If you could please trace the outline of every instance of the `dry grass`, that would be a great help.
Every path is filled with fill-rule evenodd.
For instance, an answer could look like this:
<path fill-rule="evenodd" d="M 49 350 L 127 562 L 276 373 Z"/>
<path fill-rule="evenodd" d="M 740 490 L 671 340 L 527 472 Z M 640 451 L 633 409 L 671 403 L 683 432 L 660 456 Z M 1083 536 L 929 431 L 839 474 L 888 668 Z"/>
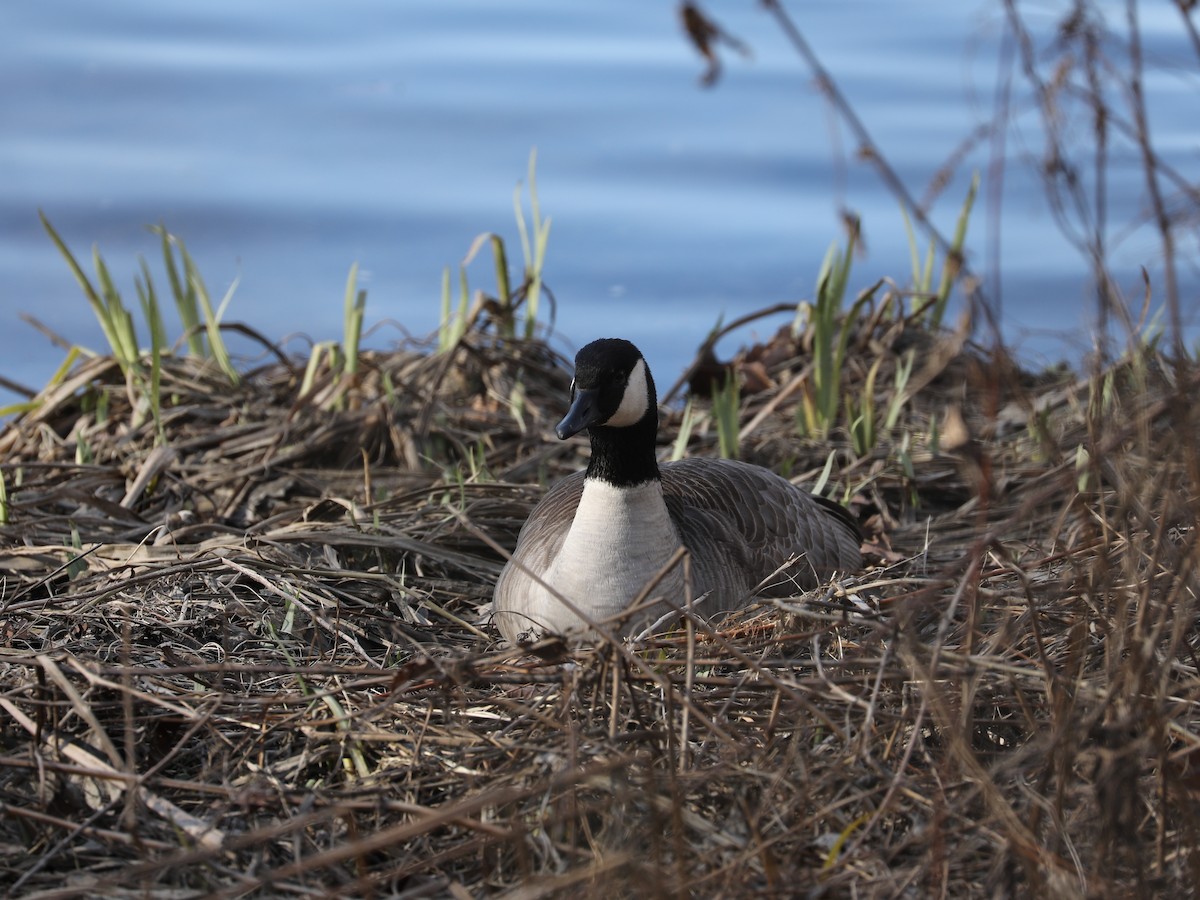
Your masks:
<path fill-rule="evenodd" d="M 834 482 L 851 486 L 875 543 L 877 566 L 813 595 L 753 609 L 713 627 L 694 621 L 639 645 L 502 649 L 480 615 L 502 561 L 490 542 L 509 548 L 542 483 L 581 465 L 580 444 L 546 443 L 569 379 L 545 346 L 469 333 L 452 355 L 366 354 L 357 379 L 326 383 L 298 402 L 297 375 L 282 364 L 249 373 L 235 389 L 196 359 L 164 360 L 164 444 L 156 450 L 153 422 L 139 425 L 115 363 L 101 360 L 0 436 L 9 513 L 0 533 L 0 803 L 0 880 L 14 896 L 745 896 L 765 893 L 873 896 L 1061 896 L 1185 895 L 1200 879 L 1200 727 L 1195 524 L 1200 467 L 1194 409 L 1197 369 L 1142 350 L 1095 378 L 1032 377 L 966 343 L 875 320 L 858 333 L 845 383 L 861 391 L 870 361 L 884 357 L 876 385 L 883 409 L 899 353 L 917 347 L 912 400 L 875 455 L 857 460 L 835 434 Z M 742 368 L 771 382 L 743 404 L 743 453 L 758 462 L 816 475 L 831 448 L 794 438 L 795 399 L 803 392 L 805 348 L 778 341 Z M 691 452 L 712 453 L 717 439 L 700 429 Z M 677 414 L 664 424 L 663 443 L 674 439 Z M 525 403 L 508 403 L 519 380 Z M 897 449 L 906 434 L 911 468 Z"/>

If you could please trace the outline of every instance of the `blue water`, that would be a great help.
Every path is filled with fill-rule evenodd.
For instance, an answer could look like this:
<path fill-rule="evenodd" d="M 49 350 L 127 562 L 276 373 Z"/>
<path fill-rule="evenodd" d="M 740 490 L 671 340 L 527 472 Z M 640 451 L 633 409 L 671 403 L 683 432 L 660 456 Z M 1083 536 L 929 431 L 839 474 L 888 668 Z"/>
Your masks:
<path fill-rule="evenodd" d="M 907 283 L 910 259 L 897 203 L 861 162 L 845 129 L 831 130 L 831 115 L 802 64 L 758 3 L 709 3 L 710 11 L 755 51 L 751 61 L 726 52 L 723 78 L 713 90 L 697 86 L 702 64 L 680 34 L 674 2 L 650 0 L 397 3 L 392 0 L 166 3 L 143 0 L 11 0 L 0 29 L 0 375 L 36 387 L 45 382 L 64 354 L 18 318 L 28 312 L 70 341 L 100 349 L 104 341 L 82 296 L 36 220 L 41 207 L 80 257 L 98 244 L 131 302 L 138 254 L 158 269 L 156 240 L 144 227 L 161 221 L 186 240 L 215 296 L 238 281 L 227 319 L 247 322 L 274 339 L 301 333 L 317 340 L 339 337 L 345 273 L 356 260 L 369 293 L 367 322 L 391 320 L 417 336 L 436 328 L 442 268 L 460 261 L 478 232 L 499 231 L 519 259 L 511 196 L 536 145 L 541 206 L 553 220 L 545 278 L 557 298 L 558 346 L 566 352 L 600 334 L 621 334 L 643 345 L 664 382 L 673 381 L 714 323 L 772 303 L 809 297 L 825 248 L 841 235 L 840 208 L 862 214 L 868 251 L 856 264 L 855 289 L 886 275 Z M 999 3 L 929 0 L 916 7 L 887 0 L 791 5 L 798 23 L 892 163 L 917 196 L 954 148 L 990 111 L 1000 16 Z M 1049 359 L 1078 353 L 1093 313 L 1084 264 L 1058 233 L 1032 168 L 1015 161 L 1006 171 L 1000 264 L 1005 335 L 1030 354 Z M 1144 4 L 1155 132 L 1186 176 L 1197 178 L 1196 67 L 1171 4 Z M 940 229 L 951 233 L 971 168 L 987 169 L 986 144 L 971 154 L 933 210 Z M 1157 245 L 1143 228 L 1116 249 L 1132 286 L 1139 264 L 1158 270 Z M 1112 186 L 1124 216 L 1137 213 L 1141 177 L 1131 151 Z M 988 276 L 986 188 L 971 223 L 970 264 Z M 1008 147 L 1016 156 L 1041 153 L 1030 117 Z M 1195 316 L 1195 241 L 1183 247 L 1189 316 Z M 725 341 L 723 351 L 779 327 L 782 316 Z M 471 267 L 473 286 L 493 288 L 490 257 Z M 381 347 L 403 337 L 391 324 L 370 338 Z"/>

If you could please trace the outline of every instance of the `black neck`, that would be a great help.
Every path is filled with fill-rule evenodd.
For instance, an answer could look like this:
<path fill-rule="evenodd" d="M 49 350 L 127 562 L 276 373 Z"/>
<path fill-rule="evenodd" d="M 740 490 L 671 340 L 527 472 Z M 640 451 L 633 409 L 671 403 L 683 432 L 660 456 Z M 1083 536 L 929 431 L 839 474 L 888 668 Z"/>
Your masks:
<path fill-rule="evenodd" d="M 660 479 L 655 452 L 658 423 L 658 412 L 655 386 L 649 372 L 647 372 L 647 413 L 633 426 L 619 427 L 594 426 L 589 428 L 591 455 L 586 477 L 599 479 L 618 487 L 629 487 Z"/>
<path fill-rule="evenodd" d="M 655 442 L 657 430 L 657 408 L 652 408 L 643 419 L 633 426 L 618 428 L 595 426 L 590 429 L 591 457 L 586 477 L 599 479 L 618 487 L 632 486 L 659 479 L 659 471 L 655 453 Z"/>

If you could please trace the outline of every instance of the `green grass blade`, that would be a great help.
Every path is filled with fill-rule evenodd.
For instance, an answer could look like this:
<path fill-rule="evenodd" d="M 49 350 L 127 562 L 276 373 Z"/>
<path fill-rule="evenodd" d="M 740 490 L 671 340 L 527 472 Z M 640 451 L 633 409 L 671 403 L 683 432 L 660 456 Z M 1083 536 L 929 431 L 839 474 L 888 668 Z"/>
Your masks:
<path fill-rule="evenodd" d="M 161 367 L 162 355 L 168 342 L 156 293 L 148 266 L 144 259 L 139 257 L 139 261 L 142 272 L 141 278 L 135 277 L 135 284 L 143 312 L 151 336 L 151 368 L 149 380 L 147 399 L 155 426 L 155 443 L 161 447 L 166 441 L 162 420 L 161 401 Z"/>
<path fill-rule="evenodd" d="M 166 439 L 162 416 L 161 401 L 161 364 L 163 351 L 167 342 L 156 295 L 143 259 L 142 264 L 145 272 L 146 286 L 141 292 L 144 310 L 151 334 L 151 366 L 148 397 L 151 412 L 155 426 L 155 443 L 159 446 L 165 445 Z"/>
<path fill-rule="evenodd" d="M 942 276 L 930 321 L 934 328 L 940 327 L 942 322 L 952 286 L 961 268 L 963 257 L 963 250 L 970 217 L 980 181 L 979 174 L 977 170 L 973 175 L 966 199 L 960 211 L 952 245 L 943 264 Z"/>
<path fill-rule="evenodd" d="M 164 226 L 154 226 L 151 230 L 160 234 L 164 262 L 176 307 L 187 336 L 189 353 L 194 356 L 203 358 L 207 356 L 196 293 L 189 279 L 181 279 L 172 246 L 174 243 L 179 249 L 181 256 L 186 256 L 186 249 L 181 239 L 170 234 Z"/>
<path fill-rule="evenodd" d="M 41 401 L 35 399 L 6 406 L 0 407 L 0 419 L 13 415 L 20 415 L 34 411 L 41 407 Z"/>
<path fill-rule="evenodd" d="M 909 349 L 903 356 L 897 367 L 895 375 L 895 383 L 885 420 L 885 426 L 889 431 L 894 428 L 898 421 L 901 412 L 908 399 L 906 395 L 906 387 L 912 371 L 915 360 L 915 349 Z"/>
<path fill-rule="evenodd" d="M 692 397 L 690 395 L 684 408 L 678 433 L 672 446 L 671 461 L 677 461 L 685 456 L 688 443 L 695 425 L 695 416 Z"/>
<path fill-rule="evenodd" d="M 921 273 L 920 254 L 914 229 L 910 217 L 902 204 L 900 210 L 905 230 L 910 256 L 912 279 L 911 287 L 915 291 L 920 291 Z"/>
<path fill-rule="evenodd" d="M 936 242 L 931 239 L 926 254 L 924 268 L 921 274 L 920 290 L 922 294 L 928 295 L 931 290 L 933 269 L 936 256 Z"/>
<path fill-rule="evenodd" d="M 63 361 L 55 371 L 48 383 L 46 388 L 51 388 L 56 386 L 64 380 L 80 356 L 84 354 L 83 348 L 76 346 L 72 346 Z"/>
<path fill-rule="evenodd" d="M 497 325 L 501 336 L 509 338 L 515 336 L 515 318 L 513 305 L 514 301 L 510 281 L 506 248 L 500 236 L 493 234 L 491 239 L 497 284 L 497 295 L 501 311 Z"/>
<path fill-rule="evenodd" d="M 459 300 L 457 309 L 453 308 L 450 269 L 444 268 L 442 282 L 442 313 L 438 343 L 439 351 L 443 352 L 454 348 L 465 333 L 468 319 L 470 291 L 466 264 L 459 266 Z"/>
<path fill-rule="evenodd" d="M 523 207 L 521 202 L 522 192 L 522 187 L 519 182 L 514 189 L 513 200 L 515 217 L 524 260 L 526 265 L 526 270 L 530 266 L 532 258 L 532 249 L 528 233 Z"/>
<path fill-rule="evenodd" d="M 878 356 L 870 369 L 864 386 L 861 392 L 857 415 L 850 427 L 852 442 L 856 455 L 863 457 L 870 453 L 876 445 L 876 416 L 874 386 L 883 358 Z M 854 402 L 847 397 L 846 404 L 848 410 L 854 410 Z"/>
<path fill-rule="evenodd" d="M 725 382 L 713 393 L 713 412 L 717 427 L 719 451 L 722 457 L 728 459 L 738 459 L 740 446 L 739 429 L 740 388 L 735 374 L 730 373 Z"/>
<path fill-rule="evenodd" d="M 510 311 L 512 303 L 512 295 L 508 269 L 507 253 L 503 240 L 499 235 L 491 234 L 491 242 L 496 273 L 497 297 L 502 309 Z"/>
<path fill-rule="evenodd" d="M 43 212 L 39 209 L 39 217 L 44 228 L 66 262 L 88 301 L 100 325 L 112 352 L 124 370 L 128 367 L 127 359 L 122 350 L 123 346 L 118 323 L 114 322 L 108 305 L 86 275 L 76 259 Z"/>
<path fill-rule="evenodd" d="M 536 174 L 537 152 L 536 146 L 531 149 L 528 162 L 528 174 L 532 220 L 535 234 L 541 229 L 541 220 L 540 207 L 537 190 Z"/>
<path fill-rule="evenodd" d="M 530 199 L 530 222 L 527 224 L 521 201 L 521 184 L 516 185 L 513 198 L 514 211 L 524 259 L 525 317 L 525 338 L 531 338 L 535 332 L 543 278 L 543 272 L 551 225 L 549 217 L 543 221 L 537 187 L 536 172 L 537 153 L 536 147 L 531 150 L 529 159 L 528 180 Z M 532 240 L 530 234 L 530 223 L 532 226 Z"/>
<path fill-rule="evenodd" d="M 534 238 L 534 251 L 532 261 L 527 264 L 529 285 L 526 303 L 525 338 L 532 338 L 535 330 L 540 297 L 543 269 L 550 228 L 550 219 L 543 221 L 541 214 L 536 175 L 537 151 L 535 146 L 530 153 L 528 167 L 528 175 L 531 216 Z"/>
<path fill-rule="evenodd" d="M 460 267 L 459 290 L 459 305 L 454 317 L 454 328 L 452 345 L 456 345 L 465 333 L 468 313 L 470 292 L 467 271 L 465 267 Z"/>
<path fill-rule="evenodd" d="M 849 270 L 849 261 L 853 248 L 848 246 L 844 259 L 834 241 L 827 252 L 818 275 L 816 299 L 812 324 L 813 329 L 814 381 L 815 390 L 814 405 L 816 416 L 815 436 L 822 437 L 827 434 L 835 418 L 840 397 L 840 354 L 838 350 L 838 338 L 835 334 L 837 318 L 842 306 Z"/>
<path fill-rule="evenodd" d="M 43 211 L 39 210 L 39 217 L 44 228 L 63 257 L 96 313 L 98 317 L 103 318 L 103 304 L 97 292 L 71 252 L 65 243 L 52 226 Z"/>
<path fill-rule="evenodd" d="M 513 308 L 514 299 L 508 269 L 507 253 L 502 237 L 492 232 L 485 232 L 476 236 L 461 264 L 463 268 L 469 266 L 485 243 L 491 243 L 496 281 L 496 295 L 500 311 L 496 318 L 496 325 L 501 337 L 510 338 L 515 335 L 515 318 Z M 443 314 L 443 320 L 448 322 L 449 308 L 448 304 Z M 519 185 L 518 187 L 518 215 L 519 213 Z"/>
<path fill-rule="evenodd" d="M 441 312 L 439 330 L 439 339 L 438 346 L 440 351 L 447 350 L 451 343 L 449 336 L 451 325 L 451 292 L 450 269 L 447 265 L 443 270 L 441 285 Z"/>
<path fill-rule="evenodd" d="M 144 258 L 139 256 L 139 263 L 141 271 L 141 277 L 140 281 L 135 275 L 135 284 L 139 297 L 144 317 L 150 332 L 152 347 L 156 345 L 160 348 L 168 347 L 169 342 L 166 335 L 166 330 L 156 292 L 149 268 Z"/>
<path fill-rule="evenodd" d="M 810 487 L 810 491 L 816 495 L 824 495 L 826 486 L 829 482 L 831 476 L 833 465 L 837 451 L 831 449 L 828 454 L 823 469 L 815 483 Z"/>
<path fill-rule="evenodd" d="M 357 289 L 358 262 L 351 265 L 345 289 L 344 300 L 344 336 L 343 341 L 345 356 L 345 374 L 356 375 L 358 368 L 358 357 L 366 304 L 366 291 Z"/>
<path fill-rule="evenodd" d="M 524 415 L 527 404 L 527 395 L 522 372 L 518 371 L 508 398 L 508 408 L 521 435 L 528 433 Z"/>
<path fill-rule="evenodd" d="M 201 277 L 189 255 L 183 250 L 184 271 L 197 296 L 202 313 L 212 357 L 231 383 L 235 385 L 240 383 L 240 377 L 233 365 L 220 331 L 220 314 L 213 309 L 209 295 Z M 225 295 L 220 306 L 221 311 L 225 309 L 237 285 L 236 279 Z"/>
<path fill-rule="evenodd" d="M 532 338 L 535 331 L 542 283 L 542 275 L 552 220 L 548 218 L 536 230 L 536 239 L 534 263 L 530 278 L 530 283 L 526 305 L 526 338 Z"/>
<path fill-rule="evenodd" d="M 100 292 L 115 339 L 113 346 L 114 354 L 125 369 L 136 371 L 140 355 L 133 320 L 113 282 L 108 269 L 97 247 L 93 247 L 93 260 L 100 286 Z"/>
<path fill-rule="evenodd" d="M 308 395 L 313 387 L 322 357 L 327 349 L 332 348 L 332 342 L 317 342 L 312 347 L 300 388 L 298 397 L 302 398 Z"/>

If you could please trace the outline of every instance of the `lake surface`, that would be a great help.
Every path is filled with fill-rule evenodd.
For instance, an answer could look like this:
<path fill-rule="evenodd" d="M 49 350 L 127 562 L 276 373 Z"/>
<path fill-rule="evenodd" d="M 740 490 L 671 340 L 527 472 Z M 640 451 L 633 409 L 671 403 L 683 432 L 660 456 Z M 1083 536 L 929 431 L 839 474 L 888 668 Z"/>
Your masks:
<path fill-rule="evenodd" d="M 88 306 L 36 219 L 41 207 L 81 258 L 97 243 L 131 304 L 138 254 L 161 273 L 156 240 L 144 227 L 161 221 L 186 240 L 214 296 L 239 281 L 226 320 L 245 321 L 273 339 L 300 332 L 318 340 L 340 337 L 342 292 L 350 263 L 361 265 L 368 323 L 392 320 L 416 336 L 437 328 L 441 269 L 460 262 L 477 233 L 499 231 L 519 260 L 511 196 L 536 145 L 541 206 L 553 220 L 545 277 L 557 300 L 557 346 L 567 353 L 596 336 L 618 334 L 641 344 L 665 384 L 673 381 L 715 322 L 778 302 L 810 297 L 819 265 L 847 207 L 863 215 L 867 253 L 855 263 L 854 290 L 887 275 L 906 284 L 911 264 L 898 204 L 854 152 L 799 59 L 759 3 L 709 3 L 709 11 L 755 51 L 751 60 L 726 51 L 723 77 L 712 90 L 698 86 L 703 63 L 681 35 L 675 2 L 650 0 L 397 3 L 392 0 L 166 3 L 143 0 L 14 0 L 6 5 L 0 35 L 0 235 L 0 374 L 37 388 L 51 375 L 64 353 L 18 318 L 28 312 L 69 340 L 100 349 L 104 342 Z M 885 0 L 790 5 L 797 22 L 880 146 L 917 197 L 954 148 L 990 114 L 1001 24 L 1000 3 L 927 0 L 918 7 Z M 1015 160 L 1005 173 L 1003 207 L 995 219 L 981 190 L 968 243 L 971 266 L 991 277 L 987 229 L 1000 222 L 1004 334 L 1030 356 L 1052 359 L 1079 353 L 1093 312 L 1085 265 L 1060 235 L 1032 168 Z M 1198 164 L 1196 63 L 1171 3 L 1143 4 L 1155 134 L 1194 183 Z M 972 152 L 932 212 L 942 232 L 951 233 L 972 167 L 987 171 L 987 145 Z M 1114 221 L 1136 216 L 1141 177 L 1134 152 L 1121 151 L 1113 183 Z M 1146 229 L 1133 231 L 1115 251 L 1132 286 L 1140 264 L 1157 271 L 1157 243 Z M 1032 116 L 1008 144 L 1014 157 L 1042 152 Z M 1189 320 L 1196 318 L 1195 241 L 1182 247 Z M 724 341 L 725 353 L 788 320 L 782 316 Z M 470 269 L 473 286 L 493 289 L 491 258 L 481 258 Z M 380 347 L 402 338 L 400 327 L 385 325 L 370 337 Z M 1060 4 L 1035 19 L 1049 30 Z M 1108 12 L 1120 25 L 1123 3 Z M 17 398 L 0 389 L 0 406 Z"/>

